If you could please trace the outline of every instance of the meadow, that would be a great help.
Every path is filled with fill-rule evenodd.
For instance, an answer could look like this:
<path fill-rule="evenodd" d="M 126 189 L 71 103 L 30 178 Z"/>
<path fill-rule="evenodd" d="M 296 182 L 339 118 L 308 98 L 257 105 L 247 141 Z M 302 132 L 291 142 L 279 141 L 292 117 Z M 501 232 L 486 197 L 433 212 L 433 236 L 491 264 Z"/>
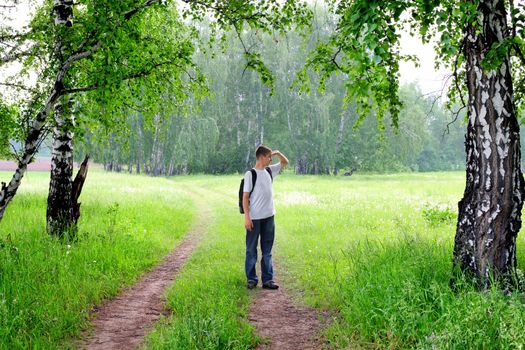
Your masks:
<path fill-rule="evenodd" d="M 145 349 L 250 349 L 264 340 L 257 337 L 247 319 L 247 311 L 255 292 L 246 290 L 243 270 L 244 252 L 244 234 L 236 197 L 240 176 L 186 176 L 167 179 L 94 171 L 89 174 L 81 199 L 82 207 L 78 242 L 63 243 L 45 234 L 45 204 L 48 173 L 29 173 L 0 226 L 0 337 L 3 348 L 72 348 L 82 329 L 87 329 L 90 310 L 103 299 L 113 297 L 121 287 L 130 284 L 174 247 L 189 228 L 197 210 L 205 206 L 212 211 L 206 233 L 166 295 L 166 303 L 173 313 L 158 323 L 144 345 Z M 441 173 L 374 175 L 357 174 L 350 177 L 297 176 L 287 173 L 275 179 L 274 186 L 277 230 L 274 251 L 277 279 L 290 292 L 297 303 L 328 311 L 329 324 L 322 334 L 329 349 L 521 349 L 525 343 L 525 294 L 504 295 L 496 289 L 480 292 L 460 283 L 455 291 L 450 289 L 456 206 L 464 187 L 464 173 Z M 525 260 L 524 238 L 518 236 L 518 259 L 521 268 Z"/>
<path fill-rule="evenodd" d="M 116 295 L 119 289 L 136 281 L 139 275 L 157 263 L 174 247 L 190 226 L 195 209 L 189 196 L 183 191 L 174 187 L 167 180 L 107 174 L 91 170 L 81 197 L 81 212 L 78 241 L 62 242 L 45 233 L 46 202 L 49 173 L 41 172 L 31 172 L 27 174 L 17 195 L 8 208 L 0 225 L 0 349 L 41 349 L 72 348 L 76 337 L 88 326 L 88 316 L 93 307 L 103 300 Z M 0 173 L 1 179 L 6 179 L 11 173 Z"/>

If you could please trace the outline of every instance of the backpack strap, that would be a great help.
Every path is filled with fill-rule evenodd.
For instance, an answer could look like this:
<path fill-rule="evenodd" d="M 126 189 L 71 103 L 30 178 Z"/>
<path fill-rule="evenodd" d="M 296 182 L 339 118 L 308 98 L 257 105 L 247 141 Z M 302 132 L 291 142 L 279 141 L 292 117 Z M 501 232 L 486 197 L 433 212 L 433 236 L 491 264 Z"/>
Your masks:
<path fill-rule="evenodd" d="M 269 173 L 272 183 L 273 183 L 273 177 L 272 172 L 270 168 L 271 167 L 267 167 L 265 168 L 268 173 Z"/>
<path fill-rule="evenodd" d="M 256 181 L 257 181 L 257 173 L 255 169 L 253 167 L 251 170 L 250 168 L 251 175 L 252 173 L 252 191 L 251 189 L 249 197 L 250 196 L 251 198 L 251 195 L 254 190 Z"/>
<path fill-rule="evenodd" d="M 257 179 L 257 173 L 255 169 L 253 167 L 250 171 L 252 175 L 252 189 L 250 192 L 250 198 L 255 186 Z M 270 168 L 266 166 L 265 170 L 269 173 L 272 183 L 273 181 L 273 176 Z"/>

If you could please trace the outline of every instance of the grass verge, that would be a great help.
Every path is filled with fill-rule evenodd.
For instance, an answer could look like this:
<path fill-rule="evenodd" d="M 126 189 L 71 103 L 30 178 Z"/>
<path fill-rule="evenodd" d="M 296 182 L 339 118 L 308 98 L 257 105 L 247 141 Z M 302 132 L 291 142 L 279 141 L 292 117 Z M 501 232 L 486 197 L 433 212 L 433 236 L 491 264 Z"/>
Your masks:
<path fill-rule="evenodd" d="M 45 210 L 49 173 L 29 173 L 0 224 L 0 349 L 27 348 L 48 349 L 62 347 L 68 348 L 73 347 L 70 338 L 79 335 L 82 328 L 87 326 L 88 316 L 92 306 L 115 295 L 121 287 L 132 284 L 141 273 L 161 260 L 187 231 L 192 220 L 194 208 L 190 197 L 165 180 L 90 171 L 80 199 L 82 203 L 78 240 L 74 242 L 61 242 L 45 233 Z M 4 178 L 11 174 L 1 173 Z"/>

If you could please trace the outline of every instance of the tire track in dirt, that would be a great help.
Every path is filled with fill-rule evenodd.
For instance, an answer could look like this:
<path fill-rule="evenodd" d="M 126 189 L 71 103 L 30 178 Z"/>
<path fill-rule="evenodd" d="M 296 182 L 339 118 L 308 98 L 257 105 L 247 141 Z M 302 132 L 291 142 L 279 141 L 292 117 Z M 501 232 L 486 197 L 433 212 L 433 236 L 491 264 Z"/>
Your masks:
<path fill-rule="evenodd" d="M 158 265 L 151 271 L 143 275 L 137 283 L 123 290 L 119 295 L 100 306 L 94 313 L 95 317 L 92 323 L 94 329 L 86 335 L 79 348 L 92 350 L 105 349 L 117 349 L 122 350 L 135 348 L 142 344 L 144 338 L 161 315 L 170 313 L 165 309 L 163 297 L 166 288 L 173 283 L 179 270 L 191 254 L 205 232 L 212 215 L 211 210 L 201 196 L 192 192 L 191 194 L 197 205 L 197 215 L 189 231 L 178 246 Z"/>
<path fill-rule="evenodd" d="M 323 342 L 320 336 L 320 332 L 326 325 L 326 316 L 319 311 L 312 309 L 298 306 L 287 294 L 281 285 L 278 290 L 270 290 L 262 289 L 257 292 L 249 312 L 249 320 L 256 328 L 256 334 L 266 341 L 255 348 L 257 350 L 269 349 L 276 350 L 319 349 L 323 349 Z"/>

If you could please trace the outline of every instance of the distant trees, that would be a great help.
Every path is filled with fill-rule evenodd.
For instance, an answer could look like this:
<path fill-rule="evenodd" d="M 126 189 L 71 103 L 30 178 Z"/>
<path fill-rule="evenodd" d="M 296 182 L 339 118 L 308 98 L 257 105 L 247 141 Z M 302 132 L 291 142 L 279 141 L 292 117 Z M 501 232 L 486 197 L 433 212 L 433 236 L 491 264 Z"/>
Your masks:
<path fill-rule="evenodd" d="M 0 220 L 19 187 L 28 165 L 32 160 L 40 144 L 54 127 L 53 170 L 48 206 L 52 206 L 64 199 L 69 203 L 71 185 L 72 163 L 69 158 L 73 150 L 74 135 L 84 135 L 87 129 L 105 128 L 112 135 L 117 135 L 120 128 L 128 126 L 128 119 L 119 117 L 133 110 L 143 114 L 143 124 L 154 125 L 156 131 L 152 143 L 150 165 L 152 173 L 161 173 L 166 122 L 160 118 L 174 106 L 180 107 L 190 94 L 204 89 L 203 80 L 192 60 L 192 56 L 198 43 L 217 40 L 227 31 L 243 32 L 244 28 L 256 29 L 263 32 L 283 32 L 294 24 L 305 25 L 310 21 L 310 12 L 300 0 L 281 3 L 266 1 L 223 2 L 218 0 L 186 1 L 180 9 L 174 1 L 146 0 L 104 1 L 81 0 L 77 2 L 57 0 L 44 0 L 26 28 L 16 28 L 8 17 L 17 10 L 19 0 L 8 0 L 0 15 L 0 68 L 13 64 L 21 65 L 21 70 L 12 77 L 2 74 L 0 85 L 7 89 L 9 98 L 0 95 L 0 131 L 6 140 L 15 140 L 23 144 L 20 152 L 9 151 L 6 142 L 0 144 L 0 152 L 17 159 L 18 168 L 8 184 L 2 183 L 0 190 Z M 264 82 L 272 79 L 258 52 L 246 46 L 243 53 L 245 66 L 257 72 Z M 70 209 L 64 211 L 48 210 L 48 220 L 53 217 L 49 232 L 60 235 L 71 222 Z M 206 40 L 199 40 L 196 26 L 206 16 L 213 22 L 214 33 Z M 203 125 L 203 133 L 207 132 L 209 124 L 188 125 L 187 133 L 193 135 L 195 129 Z M 203 151 L 180 145 L 189 152 Z M 183 22 L 182 16 L 194 20 Z M 71 107 L 69 97 L 74 97 Z"/>
<path fill-rule="evenodd" d="M 162 113 L 151 119 L 153 124 L 140 111 L 130 111 L 125 115 L 126 125 L 122 132 L 104 135 L 97 129 L 88 133 L 84 144 L 78 148 L 77 158 L 86 153 L 92 154 L 95 161 L 104 164 L 107 170 L 140 172 L 155 175 L 168 175 L 190 173 L 224 173 L 241 172 L 253 165 L 254 149 L 262 142 L 281 149 L 289 155 L 296 174 L 336 174 L 349 169 L 365 171 L 450 170 L 464 169 L 462 118 L 447 127 L 452 118 L 434 96 L 424 97 L 415 85 L 402 87 L 400 95 L 405 104 L 400 122 L 402 132 L 398 133 L 389 125 L 379 125 L 375 118 L 359 119 L 353 101 L 348 101 L 348 108 L 344 107 L 345 75 L 334 76 L 327 82 L 323 94 L 314 89 L 308 93 L 291 88 L 305 62 L 308 51 L 313 49 L 313 39 L 305 46 L 303 38 L 291 32 L 284 37 L 245 33 L 259 41 L 262 48 L 262 57 L 275 76 L 272 96 L 269 87 L 262 83 L 254 72 L 244 71 L 242 45 L 232 36 L 228 37 L 228 52 L 215 52 L 213 60 L 201 52 L 196 54 L 195 61 L 209 80 L 210 97 L 200 100 L 186 101 L 192 108 L 181 108 Z M 319 26 L 311 37 L 327 36 L 329 26 Z"/>

